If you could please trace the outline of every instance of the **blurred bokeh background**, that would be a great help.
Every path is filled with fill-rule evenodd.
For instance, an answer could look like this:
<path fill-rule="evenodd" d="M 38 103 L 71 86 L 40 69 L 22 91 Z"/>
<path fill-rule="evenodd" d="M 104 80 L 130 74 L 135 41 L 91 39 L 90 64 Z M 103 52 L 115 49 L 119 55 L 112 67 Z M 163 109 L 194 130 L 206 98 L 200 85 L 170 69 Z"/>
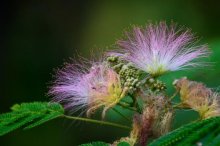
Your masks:
<path fill-rule="evenodd" d="M 220 2 L 212 0 L 168 0 L 164 1 L 160 0 L 139 0 L 134 1 L 126 0 L 63 0 L 24 0 L 16 1 L 6 0 L 0 2 L 1 19 L 0 27 L 1 55 L 0 59 L 1 69 L 0 108 L 0 113 L 9 111 L 10 106 L 16 103 L 35 101 L 49 101 L 49 97 L 46 95 L 49 83 L 52 79 L 53 70 L 60 66 L 77 52 L 84 57 L 90 57 L 91 49 L 96 52 L 101 49 L 105 50 L 110 49 L 117 39 L 121 37 L 124 30 L 134 24 L 139 25 L 146 25 L 148 21 L 157 22 L 161 20 L 165 20 L 169 22 L 173 21 L 190 28 L 198 36 L 200 36 L 200 43 L 208 43 L 209 47 L 213 50 L 213 54 L 208 60 L 215 63 L 212 67 L 195 70 L 196 69 L 174 73 L 170 73 L 162 78 L 171 88 L 167 91 L 172 92 L 173 88 L 170 86 L 173 80 L 182 76 L 187 76 L 191 79 L 205 82 L 210 87 L 217 88 L 220 84 Z M 69 121 L 61 119 L 57 119 L 33 129 L 25 131 L 17 130 L 4 136 L 0 137 L 0 145 L 15 146 L 74 146 L 83 143 L 101 140 L 107 142 L 111 142 L 123 136 L 127 136 L 128 132 L 120 129 L 115 128 Z M 175 128 L 192 120 L 195 113 L 191 112 L 178 112 L 173 127 Z M 126 122 L 115 116 L 108 116 L 107 119 L 117 121 L 125 124 Z M 114 114 L 110 112 L 110 115 Z"/>

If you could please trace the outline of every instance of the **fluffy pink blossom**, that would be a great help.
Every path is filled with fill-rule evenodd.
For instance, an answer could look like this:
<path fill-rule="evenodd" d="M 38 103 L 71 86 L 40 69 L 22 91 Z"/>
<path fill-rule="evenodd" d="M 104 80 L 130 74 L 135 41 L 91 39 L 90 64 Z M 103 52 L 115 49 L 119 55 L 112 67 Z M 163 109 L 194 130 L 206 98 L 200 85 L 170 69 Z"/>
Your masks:
<path fill-rule="evenodd" d="M 120 79 L 117 73 L 105 65 L 100 63 L 101 64 L 94 64 L 90 69 L 86 69 L 82 66 L 71 64 L 67 64 L 63 69 L 59 70 L 56 76 L 56 79 L 54 83 L 49 92 L 49 94 L 54 96 L 53 100 L 64 104 L 65 108 L 69 109 L 73 112 L 82 109 L 86 109 L 88 116 L 97 109 L 103 106 L 104 108 L 102 117 L 104 117 L 106 110 L 117 104 L 122 97 L 124 97 L 125 91 L 121 87 Z"/>
<path fill-rule="evenodd" d="M 174 71 L 184 69 L 201 65 L 198 61 L 194 62 L 191 61 L 199 58 L 208 56 L 209 52 L 206 45 L 195 46 L 196 42 L 194 37 L 192 33 L 188 30 L 183 31 L 182 29 L 176 29 L 176 25 L 167 26 L 165 22 L 161 22 L 157 25 L 149 24 L 146 28 L 134 27 L 132 33 L 126 33 L 127 39 L 123 40 L 119 40 L 117 44 L 122 49 L 116 53 L 112 53 L 112 54 L 120 56 L 126 61 L 131 62 L 135 67 L 148 73 L 154 76 L 157 76 L 169 71 Z"/>

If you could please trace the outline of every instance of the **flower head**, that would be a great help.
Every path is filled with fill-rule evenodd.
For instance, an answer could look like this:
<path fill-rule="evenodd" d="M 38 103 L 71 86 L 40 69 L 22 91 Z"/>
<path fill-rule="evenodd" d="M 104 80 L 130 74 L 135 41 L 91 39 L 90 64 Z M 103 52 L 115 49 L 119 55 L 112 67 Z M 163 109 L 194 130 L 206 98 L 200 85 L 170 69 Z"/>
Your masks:
<path fill-rule="evenodd" d="M 97 109 L 104 106 L 103 117 L 104 117 L 106 110 L 110 108 L 116 104 L 124 96 L 125 92 L 122 88 L 118 74 L 114 71 L 102 63 L 98 64 L 94 64 L 89 70 L 81 68 L 83 67 L 77 69 L 78 66 L 72 64 L 68 64 L 62 69 L 58 71 L 54 84 L 50 89 L 49 93 L 54 96 L 54 100 L 65 104 L 65 107 L 74 111 L 87 107 L 87 115 L 89 115 Z"/>
<path fill-rule="evenodd" d="M 220 115 L 220 102 L 219 98 L 220 96 L 218 93 L 214 92 L 210 89 L 205 86 L 204 84 L 193 81 L 191 81 L 186 78 L 182 78 L 180 79 L 175 81 L 174 84 L 177 90 L 180 94 L 181 103 L 181 107 L 188 108 L 190 108 L 198 112 L 202 119 L 206 119 L 211 117 L 218 116 Z"/>
<path fill-rule="evenodd" d="M 157 76 L 169 71 L 174 71 L 183 69 L 187 67 L 194 66 L 198 66 L 199 64 L 195 62 L 190 62 L 193 60 L 202 57 L 208 56 L 209 52 L 206 45 L 199 46 L 195 46 L 194 36 L 190 32 L 189 30 L 183 31 L 181 29 L 177 30 L 175 27 L 175 25 L 167 26 L 165 22 L 161 22 L 157 25 L 149 24 L 146 28 L 134 27 L 132 33 L 126 33 L 127 39 L 125 40 L 119 40 L 118 44 L 122 51 L 115 53 L 112 52 L 113 55 L 121 56 L 124 60 L 132 63 L 135 67 L 148 73 L 154 76 Z"/>

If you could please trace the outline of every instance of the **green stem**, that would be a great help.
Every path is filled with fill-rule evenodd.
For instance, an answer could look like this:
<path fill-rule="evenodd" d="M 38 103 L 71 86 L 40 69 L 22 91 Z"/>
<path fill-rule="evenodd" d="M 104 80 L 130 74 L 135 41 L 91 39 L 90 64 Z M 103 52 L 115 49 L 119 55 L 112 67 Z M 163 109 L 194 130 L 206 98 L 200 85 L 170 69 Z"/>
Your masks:
<path fill-rule="evenodd" d="M 133 97 L 135 96 L 129 95 L 132 99 L 133 101 L 133 107 L 136 107 L 138 113 L 142 113 L 141 109 L 138 103 L 137 98 Z"/>
<path fill-rule="evenodd" d="M 121 100 L 121 102 L 129 104 L 129 105 L 133 103 L 131 103 L 130 102 L 123 100 Z"/>
<path fill-rule="evenodd" d="M 180 103 L 174 104 L 172 107 L 175 109 L 183 109 L 181 101 Z"/>
<path fill-rule="evenodd" d="M 124 108 L 134 111 L 138 112 L 136 108 L 129 106 L 131 105 L 126 103 L 120 102 L 116 104 Z"/>
<path fill-rule="evenodd" d="M 172 107 L 175 109 L 190 110 L 194 110 L 188 107 L 184 107 L 183 108 L 182 103 L 177 103 L 179 104 L 174 104 Z"/>
<path fill-rule="evenodd" d="M 178 93 L 178 91 L 176 91 L 170 98 L 171 101 Z"/>
<path fill-rule="evenodd" d="M 123 125 L 122 125 L 115 123 L 104 121 L 96 120 L 87 118 L 77 117 L 76 117 L 64 115 L 62 117 L 73 120 L 76 120 L 88 122 L 96 124 L 106 125 L 120 128 L 124 129 L 131 130 L 131 128 L 127 126 Z"/>

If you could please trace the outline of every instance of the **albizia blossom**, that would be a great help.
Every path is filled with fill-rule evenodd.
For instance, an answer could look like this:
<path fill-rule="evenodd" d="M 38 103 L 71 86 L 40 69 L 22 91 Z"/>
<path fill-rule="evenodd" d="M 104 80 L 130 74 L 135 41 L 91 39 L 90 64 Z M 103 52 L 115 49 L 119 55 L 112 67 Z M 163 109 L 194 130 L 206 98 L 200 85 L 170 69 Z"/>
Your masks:
<path fill-rule="evenodd" d="M 126 90 L 122 89 L 119 77 L 117 73 L 113 70 L 103 64 L 97 64 L 93 65 L 90 69 L 84 69 L 78 65 L 78 66 L 72 64 L 68 64 L 62 69 L 58 71 L 54 84 L 48 93 L 54 96 L 54 100 L 64 104 L 66 108 L 72 111 L 76 111 L 82 109 L 86 109 L 87 115 L 89 115 L 97 109 L 101 107 L 105 107 L 104 108 L 102 115 L 104 118 L 106 110 L 107 110 L 117 104 L 122 97 L 124 97 Z"/>
<path fill-rule="evenodd" d="M 202 119 L 206 119 L 212 117 L 219 116 L 220 114 L 220 102 L 219 97 L 220 97 L 219 93 L 215 92 L 208 88 L 202 83 L 197 82 L 188 80 L 186 77 L 185 77 L 178 80 L 175 80 L 173 84 L 174 84 L 177 90 L 180 94 L 181 104 L 178 106 L 185 108 L 190 108 L 198 112 L 201 118 Z"/>
<path fill-rule="evenodd" d="M 167 26 L 165 22 L 161 22 L 158 24 L 149 24 L 146 28 L 134 27 L 132 33 L 126 33 L 127 39 L 123 40 L 119 40 L 117 44 L 118 44 L 121 50 L 115 53 L 111 53 L 114 55 L 121 56 L 125 61 L 130 62 L 137 68 L 146 72 L 154 76 L 157 76 L 169 71 L 174 71 L 196 66 L 201 65 L 199 62 L 193 62 L 191 61 L 201 57 L 205 57 L 209 55 L 208 49 L 206 45 L 195 46 L 196 42 L 194 37 L 190 30 L 176 29 L 176 25 Z"/>

